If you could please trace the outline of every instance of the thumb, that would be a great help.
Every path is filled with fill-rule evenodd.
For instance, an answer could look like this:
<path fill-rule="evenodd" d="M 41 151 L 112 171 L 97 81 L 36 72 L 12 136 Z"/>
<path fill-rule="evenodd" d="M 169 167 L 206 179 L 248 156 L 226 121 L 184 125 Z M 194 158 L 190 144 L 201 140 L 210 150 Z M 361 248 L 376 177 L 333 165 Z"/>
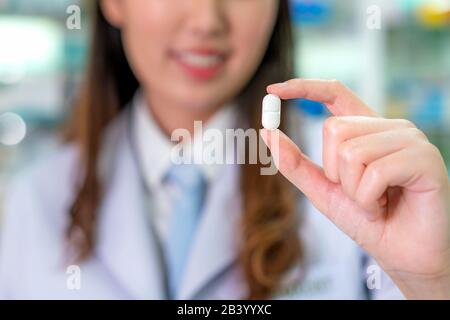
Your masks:
<path fill-rule="evenodd" d="M 278 170 L 308 198 L 316 208 L 329 217 L 329 209 L 330 200 L 333 195 L 340 194 L 339 190 L 339 186 L 327 179 L 322 168 L 315 164 L 305 155 L 301 151 L 289 137 L 279 130 L 271 130 L 261 129 L 261 136 L 271 152 Z"/>

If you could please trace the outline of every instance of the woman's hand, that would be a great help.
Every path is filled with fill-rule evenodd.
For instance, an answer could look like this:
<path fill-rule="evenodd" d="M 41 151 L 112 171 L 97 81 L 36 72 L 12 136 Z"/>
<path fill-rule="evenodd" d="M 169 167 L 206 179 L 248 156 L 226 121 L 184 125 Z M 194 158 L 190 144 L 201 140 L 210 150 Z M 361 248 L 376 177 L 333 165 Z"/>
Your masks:
<path fill-rule="evenodd" d="M 391 120 L 380 118 L 344 86 L 336 81 L 304 80 L 297 79 L 268 87 L 268 92 L 279 96 L 283 99 L 306 98 L 324 103 L 334 116 L 328 119 L 324 127 L 323 169 L 312 163 L 287 136 L 278 131 L 262 130 L 261 135 L 271 150 L 280 172 L 308 197 L 311 202 L 344 232 L 371 254 L 408 298 L 424 299 L 431 298 L 450 298 L 450 186 L 444 162 L 440 153 L 411 122 L 404 120 Z M 279 136 L 279 149 L 272 141 Z"/>

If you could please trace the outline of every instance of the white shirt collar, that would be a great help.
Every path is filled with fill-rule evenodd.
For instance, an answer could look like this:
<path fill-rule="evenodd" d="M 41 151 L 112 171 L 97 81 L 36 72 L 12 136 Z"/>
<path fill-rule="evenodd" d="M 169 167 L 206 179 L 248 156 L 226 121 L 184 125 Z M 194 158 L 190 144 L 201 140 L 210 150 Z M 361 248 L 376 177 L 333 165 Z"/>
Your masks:
<path fill-rule="evenodd" d="M 134 125 L 132 129 L 139 163 L 142 167 L 144 178 L 151 188 L 156 188 L 161 184 L 167 172 L 173 164 L 171 155 L 174 147 L 175 146 L 159 127 L 151 113 L 142 93 L 138 91 L 133 100 L 132 107 L 133 108 L 132 115 Z M 203 132 L 209 129 L 216 129 L 222 132 L 224 137 L 226 129 L 234 129 L 237 123 L 235 105 L 227 105 L 217 112 L 213 117 L 203 128 Z M 199 166 L 208 182 L 213 181 L 223 168 L 223 165 L 217 164 L 209 165 L 204 163 Z M 201 137 L 194 137 L 192 149 L 194 154 L 202 149 L 197 147 L 202 141 Z M 225 150 L 225 152 L 234 152 L 231 150 Z"/>

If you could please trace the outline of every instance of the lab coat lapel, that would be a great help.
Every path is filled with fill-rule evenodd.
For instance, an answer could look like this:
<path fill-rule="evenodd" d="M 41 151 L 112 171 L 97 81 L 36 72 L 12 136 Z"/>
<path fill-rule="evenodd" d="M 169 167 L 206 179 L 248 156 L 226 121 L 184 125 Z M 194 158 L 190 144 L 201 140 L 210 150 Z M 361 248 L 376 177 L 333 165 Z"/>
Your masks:
<path fill-rule="evenodd" d="M 125 111 L 108 133 L 107 147 L 102 156 L 102 163 L 106 167 L 105 172 L 109 178 L 106 182 L 104 200 L 100 210 L 98 255 L 108 270 L 117 281 L 130 295 L 131 299 L 163 299 L 165 292 L 164 280 L 158 246 L 151 228 L 144 200 L 144 192 L 141 180 L 132 151 L 129 136 L 129 113 Z"/>
<path fill-rule="evenodd" d="M 239 177 L 239 167 L 230 165 L 224 168 L 218 180 L 211 187 L 205 205 L 204 211 L 188 262 L 183 280 L 177 298 L 180 299 L 194 299 L 197 293 L 229 267 L 235 261 L 237 253 L 237 247 L 239 240 L 237 236 L 238 225 L 241 208 L 241 203 L 238 191 L 236 193 L 236 186 L 239 186 L 238 175 Z"/>

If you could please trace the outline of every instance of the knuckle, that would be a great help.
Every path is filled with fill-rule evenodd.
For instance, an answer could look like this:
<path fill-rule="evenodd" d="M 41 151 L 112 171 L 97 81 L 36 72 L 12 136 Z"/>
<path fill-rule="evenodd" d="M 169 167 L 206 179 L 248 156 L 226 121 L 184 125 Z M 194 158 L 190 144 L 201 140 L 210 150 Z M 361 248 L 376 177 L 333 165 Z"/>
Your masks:
<path fill-rule="evenodd" d="M 297 78 L 294 78 L 287 80 L 285 83 L 289 85 L 297 85 L 300 81 L 301 80 Z"/>
<path fill-rule="evenodd" d="M 428 176 L 433 181 L 437 183 L 436 188 L 444 185 L 448 185 L 449 182 L 448 177 L 448 173 L 446 168 L 445 161 L 439 148 L 433 144 L 429 142 L 423 142 L 416 150 L 414 154 L 415 157 L 424 159 L 423 164 Z"/>
<path fill-rule="evenodd" d="M 375 185 L 383 181 L 383 171 L 381 166 L 376 163 L 371 163 L 367 168 L 367 174 L 370 182 L 371 181 L 372 186 L 373 185 Z"/>
<path fill-rule="evenodd" d="M 397 120 L 400 124 L 402 127 L 406 128 L 415 129 L 417 128 L 415 124 L 411 121 L 406 119 L 401 119 Z"/>
<path fill-rule="evenodd" d="M 333 79 L 329 81 L 329 83 L 330 89 L 334 92 L 340 92 L 345 88 L 343 84 L 339 80 Z"/>
<path fill-rule="evenodd" d="M 338 88 L 342 86 L 342 84 L 339 80 L 335 79 L 331 79 L 329 82 L 331 86 L 336 87 L 334 88 Z"/>
<path fill-rule="evenodd" d="M 427 143 L 426 145 L 427 145 L 431 153 L 438 156 L 441 160 L 442 156 L 440 149 L 435 145 L 431 143 Z"/>
<path fill-rule="evenodd" d="M 337 138 L 340 134 L 341 121 L 339 118 L 335 117 L 331 117 L 326 120 L 326 121 L 324 125 L 324 136 L 328 138 Z"/>
<path fill-rule="evenodd" d="M 345 163 L 350 164 L 358 162 L 359 158 L 359 154 L 358 147 L 354 146 L 351 142 L 347 142 L 340 145 L 338 151 L 338 155 L 341 160 Z"/>
<path fill-rule="evenodd" d="M 443 159 L 442 154 L 439 148 L 433 144 L 429 142 L 425 142 L 423 145 L 423 146 L 428 154 L 430 155 L 431 159 L 435 159 L 435 161 L 443 162 Z"/>
<path fill-rule="evenodd" d="M 417 128 L 415 127 L 413 128 L 408 128 L 408 134 L 412 136 L 413 138 L 418 140 L 420 141 L 424 141 L 428 142 L 428 139 L 425 133 Z"/>

